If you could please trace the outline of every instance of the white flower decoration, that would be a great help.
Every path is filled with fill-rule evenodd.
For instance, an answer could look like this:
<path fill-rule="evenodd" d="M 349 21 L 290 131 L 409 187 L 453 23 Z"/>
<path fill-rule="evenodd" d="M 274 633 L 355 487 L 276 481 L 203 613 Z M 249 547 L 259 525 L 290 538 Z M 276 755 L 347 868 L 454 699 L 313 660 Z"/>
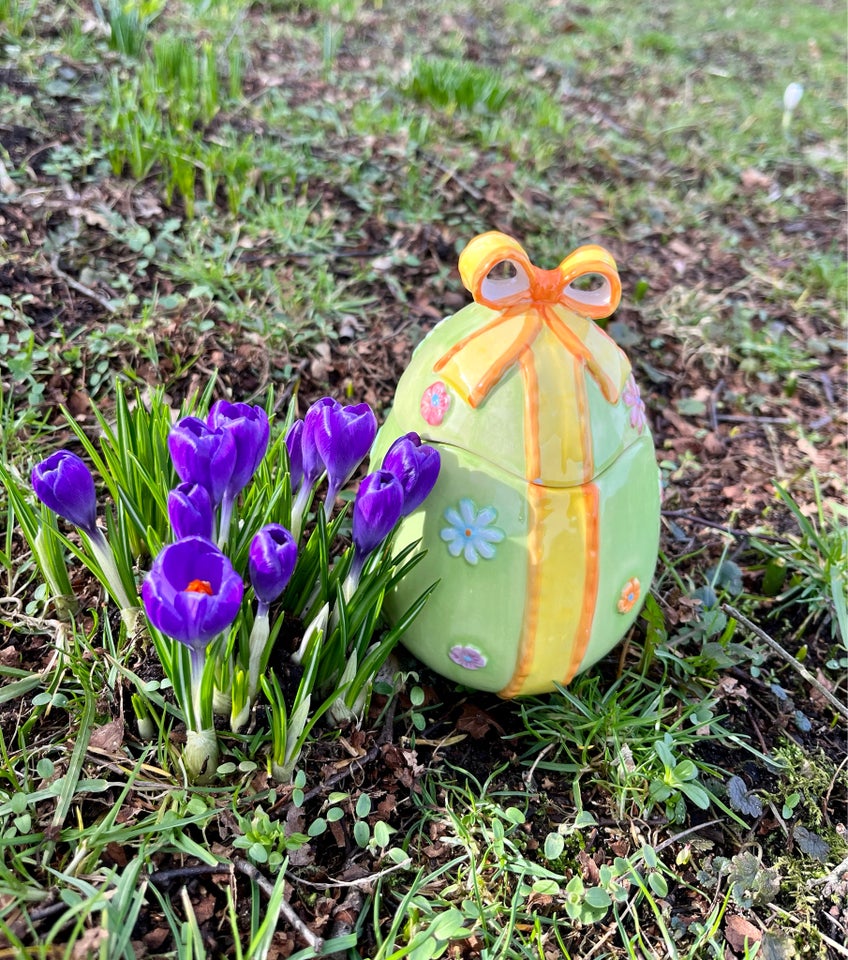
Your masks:
<path fill-rule="evenodd" d="M 462 555 L 469 564 L 476 565 L 479 558 L 490 559 L 494 557 L 495 551 L 493 544 L 501 542 L 505 537 L 504 531 L 492 525 L 497 517 L 497 512 L 492 506 L 485 507 L 478 512 L 476 505 L 470 498 L 464 498 L 459 501 L 458 509 L 450 508 L 445 511 L 444 517 L 449 525 L 440 531 L 440 537 L 448 546 L 449 553 L 455 557 Z"/>

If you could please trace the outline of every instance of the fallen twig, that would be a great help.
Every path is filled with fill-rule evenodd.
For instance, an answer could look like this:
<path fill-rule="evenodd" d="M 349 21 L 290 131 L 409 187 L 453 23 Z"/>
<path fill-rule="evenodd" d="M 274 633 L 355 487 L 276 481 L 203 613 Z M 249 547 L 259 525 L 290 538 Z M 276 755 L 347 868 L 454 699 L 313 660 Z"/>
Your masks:
<path fill-rule="evenodd" d="M 661 510 L 661 517 L 687 520 L 702 526 L 720 531 L 732 536 L 747 539 L 752 537 L 760 540 L 784 544 L 788 543 L 787 538 L 758 533 L 727 526 L 693 514 L 687 509 L 679 510 Z"/>
<path fill-rule="evenodd" d="M 323 955 L 324 941 L 309 928 L 285 899 L 280 900 L 280 912 L 291 926 L 314 951 L 319 956 Z M 258 869 L 251 863 L 241 858 L 234 858 L 231 864 L 231 868 L 240 872 L 254 881 L 261 890 L 270 898 L 274 891 L 274 885 L 264 877 Z"/>
<path fill-rule="evenodd" d="M 194 877 L 212 875 L 232 875 L 232 864 L 228 861 L 222 861 L 214 865 L 205 864 L 183 866 L 155 871 L 147 877 L 148 881 L 156 887 L 164 887 L 176 880 L 181 880 Z"/>
<path fill-rule="evenodd" d="M 775 640 L 731 605 L 723 602 L 722 608 L 784 659 L 808 682 L 813 685 L 844 719 L 848 720 L 848 708 L 842 703 L 837 698 L 793 656 Z"/>
<path fill-rule="evenodd" d="M 485 201 L 485 196 L 478 190 L 459 175 L 457 171 L 446 166 L 439 162 L 437 158 L 429 155 L 425 155 L 428 163 L 443 173 L 448 179 L 452 180 L 466 193 L 476 200 L 481 201 Z"/>
<path fill-rule="evenodd" d="M 848 948 L 847 948 L 826 935 L 819 928 L 818 933 L 824 943 L 842 957 L 848 957 Z M 792 922 L 794 922 L 796 926 L 800 926 L 800 921 L 792 914 L 770 903 L 768 907 L 772 913 Z"/>
<path fill-rule="evenodd" d="M 397 700 L 393 699 L 388 706 L 383 727 L 375 742 L 364 755 L 355 758 L 343 768 L 308 791 L 304 796 L 303 803 L 315 798 L 348 777 L 355 768 L 362 769 L 372 762 L 379 754 L 384 744 L 392 742 L 394 721 Z M 283 809 L 288 809 L 290 803 Z"/>
<path fill-rule="evenodd" d="M 594 954 L 612 937 L 637 903 L 638 896 L 630 898 L 624 911 L 618 919 L 616 924 L 611 926 L 607 931 L 584 956 L 584 960 L 588 960 Z M 666 840 L 655 848 L 656 853 L 672 844 L 691 834 L 699 832 L 708 827 L 721 823 L 721 819 L 715 819 L 687 829 Z"/>
<path fill-rule="evenodd" d="M 848 761 L 848 757 L 845 757 L 839 765 L 831 779 L 830 783 L 822 801 L 822 811 L 826 817 L 829 816 L 828 808 L 831 795 L 840 773 Z"/>
<path fill-rule="evenodd" d="M 97 303 L 105 310 L 113 315 L 118 312 L 111 302 L 102 297 L 90 288 L 79 282 L 69 275 L 58 266 L 58 254 L 48 261 L 51 272 L 73 289 Z"/>
<path fill-rule="evenodd" d="M 848 872 L 848 858 L 846 858 L 831 871 L 824 876 L 812 879 L 807 881 L 807 886 L 809 887 L 826 885 L 830 883 L 838 883 Z"/>
<path fill-rule="evenodd" d="M 246 876 L 254 882 L 269 899 L 274 893 L 274 886 L 253 864 L 241 858 L 235 858 L 231 861 L 225 860 L 219 861 L 215 864 L 200 864 L 157 871 L 149 875 L 148 880 L 157 887 L 167 886 L 171 881 L 200 876 L 226 874 L 231 876 L 238 872 Z M 280 904 L 280 913 L 294 930 L 319 956 L 323 955 L 324 940 L 313 933 L 287 901 L 283 899 Z"/>
<path fill-rule="evenodd" d="M 722 823 L 723 819 L 715 819 L 702 823 L 696 825 L 676 834 L 672 837 L 668 838 L 654 848 L 657 853 L 671 845 L 692 834 L 700 832 L 709 827 Z"/>
<path fill-rule="evenodd" d="M 789 425 L 797 422 L 790 417 L 774 417 L 750 415 L 723 415 L 719 414 L 716 419 L 720 422 L 737 423 L 757 423 L 768 424 Z"/>
<path fill-rule="evenodd" d="M 346 887 L 355 888 L 367 887 L 377 880 L 396 871 L 410 866 L 412 859 L 408 857 L 404 860 L 374 874 L 370 874 L 350 881 L 338 880 L 332 880 L 321 882 L 309 881 L 290 873 L 285 874 L 293 883 L 301 884 L 314 889 L 323 890 Z"/>
<path fill-rule="evenodd" d="M 524 782 L 528 789 L 532 788 L 534 781 L 534 777 L 537 766 L 547 753 L 552 749 L 555 744 L 551 743 L 537 754 L 529 771 L 523 775 Z"/>

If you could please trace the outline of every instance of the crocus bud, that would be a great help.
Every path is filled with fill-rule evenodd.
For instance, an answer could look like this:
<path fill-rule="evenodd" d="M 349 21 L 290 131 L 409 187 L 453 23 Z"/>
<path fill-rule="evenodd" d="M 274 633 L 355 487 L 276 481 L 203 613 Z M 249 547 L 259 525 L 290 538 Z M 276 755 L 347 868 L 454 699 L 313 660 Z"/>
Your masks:
<path fill-rule="evenodd" d="M 285 444 L 288 456 L 291 488 L 292 492 L 299 490 L 303 481 L 304 475 L 303 461 L 302 438 L 304 426 L 303 420 L 298 419 L 291 424 L 285 436 Z"/>
<path fill-rule="evenodd" d="M 142 598 L 147 615 L 153 625 L 164 634 L 185 644 L 195 653 L 202 652 L 212 639 L 231 625 L 238 613 L 243 595 L 243 583 L 226 556 L 211 541 L 198 537 L 190 537 L 165 546 L 155 559 L 142 587 Z"/>
<path fill-rule="evenodd" d="M 411 432 L 395 440 L 389 448 L 383 460 L 382 468 L 394 474 L 400 482 L 404 491 L 404 502 L 402 515 L 406 516 L 418 507 L 430 493 L 438 478 L 440 466 L 440 454 L 434 447 L 422 443 L 418 433 Z"/>
<path fill-rule="evenodd" d="M 340 406 L 338 402 L 329 397 L 324 397 L 312 404 L 304 417 L 304 425 L 301 437 L 303 479 L 304 485 L 311 488 L 326 468 L 317 445 L 317 431 L 323 428 L 324 410 Z"/>
<path fill-rule="evenodd" d="M 280 596 L 291 578 L 297 559 L 297 546 L 291 533 L 284 527 L 278 524 L 268 524 L 257 532 L 250 544 L 248 566 L 250 578 L 257 598 L 263 604 L 270 604 Z"/>
<path fill-rule="evenodd" d="M 340 405 L 322 407 L 320 418 L 315 428 L 315 440 L 319 453 L 327 471 L 329 488 L 327 500 L 331 505 L 337 493 L 351 477 L 370 449 L 377 432 L 377 420 L 367 402 L 346 407 Z"/>
<path fill-rule="evenodd" d="M 207 489 L 215 507 L 220 504 L 229 485 L 236 463 L 236 445 L 232 432 L 208 426 L 203 420 L 196 417 L 184 417 L 172 427 L 168 439 L 168 446 L 177 474 L 183 482 L 199 484 Z"/>
<path fill-rule="evenodd" d="M 385 470 L 379 470 L 366 476 L 360 484 L 354 503 L 352 527 L 352 537 L 357 557 L 361 563 L 390 533 L 400 518 L 403 506 L 404 496 L 403 487 L 395 475 Z"/>
<path fill-rule="evenodd" d="M 89 469 L 79 456 L 67 450 L 59 450 L 33 468 L 31 478 L 34 490 L 39 499 L 51 510 L 91 535 L 96 532 L 96 497 L 94 480 Z"/>
<path fill-rule="evenodd" d="M 231 434 L 235 444 L 235 458 L 233 470 L 225 491 L 225 497 L 235 498 L 253 477 L 268 448 L 270 429 L 268 417 L 263 407 L 240 403 L 232 403 L 225 400 L 219 400 L 211 407 L 207 423 L 213 429 L 220 429 Z"/>
<path fill-rule="evenodd" d="M 169 519 L 175 541 L 195 535 L 210 540 L 213 536 L 214 520 L 214 512 L 211 498 L 206 488 L 197 483 L 182 483 L 168 493 L 167 507 Z"/>

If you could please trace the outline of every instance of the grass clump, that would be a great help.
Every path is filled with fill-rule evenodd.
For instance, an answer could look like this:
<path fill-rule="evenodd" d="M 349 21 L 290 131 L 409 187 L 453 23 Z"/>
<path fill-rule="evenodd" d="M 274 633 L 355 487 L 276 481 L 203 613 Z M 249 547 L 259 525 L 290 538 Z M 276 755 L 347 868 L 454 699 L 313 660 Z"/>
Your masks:
<path fill-rule="evenodd" d="M 155 166 L 162 170 L 167 203 L 177 196 L 182 198 L 188 217 L 194 216 L 195 186 L 202 183 L 208 202 L 214 202 L 218 185 L 223 184 L 232 213 L 237 211 L 245 191 L 249 156 L 234 143 L 231 149 L 223 151 L 207 144 L 203 132 L 226 103 L 239 98 L 240 52 L 230 53 L 228 93 L 221 90 L 223 79 L 216 49 L 208 39 L 198 46 L 185 38 L 166 33 L 153 40 L 149 54 L 140 58 L 137 68 L 132 68 L 129 78 L 112 73 L 107 103 L 102 114 L 110 146 L 107 155 L 114 172 L 120 175 L 126 168 L 136 180 L 145 178 Z"/>

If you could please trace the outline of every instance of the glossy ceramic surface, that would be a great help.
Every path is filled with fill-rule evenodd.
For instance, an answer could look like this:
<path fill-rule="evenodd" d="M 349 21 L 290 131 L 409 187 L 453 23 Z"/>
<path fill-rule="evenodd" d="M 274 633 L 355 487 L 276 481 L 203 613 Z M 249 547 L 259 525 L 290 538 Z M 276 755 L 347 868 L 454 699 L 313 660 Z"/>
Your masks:
<path fill-rule="evenodd" d="M 401 615 L 429 583 L 441 582 L 404 637 L 404 644 L 431 668 L 455 680 L 508 697 L 553 689 L 597 661 L 618 642 L 635 619 L 654 573 L 659 537 L 659 476 L 644 406 L 625 354 L 591 319 L 609 315 L 618 303 L 620 287 L 614 261 L 601 247 L 581 247 L 554 270 L 537 270 L 514 239 L 492 232 L 473 239 L 460 258 L 460 273 L 476 302 L 440 323 L 417 349 L 398 386 L 394 406 L 376 441 L 373 457 L 376 466 L 395 437 L 413 430 L 441 451 L 442 466 L 438 483 L 422 507 L 403 521 L 397 547 L 419 539 L 427 554 L 386 603 L 389 614 Z M 575 283 L 588 274 L 602 279 L 599 289 L 585 291 Z M 508 279 L 494 279 L 507 263 L 512 274 Z"/>

